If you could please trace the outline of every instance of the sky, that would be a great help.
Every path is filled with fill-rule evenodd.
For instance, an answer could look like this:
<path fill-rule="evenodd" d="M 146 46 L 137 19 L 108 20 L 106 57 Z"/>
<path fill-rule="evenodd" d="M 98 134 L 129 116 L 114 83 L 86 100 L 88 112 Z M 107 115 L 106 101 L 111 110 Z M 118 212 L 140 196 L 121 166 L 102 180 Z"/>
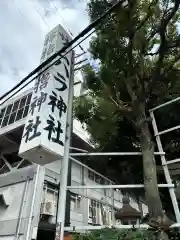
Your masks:
<path fill-rule="evenodd" d="M 11 89 L 16 84 L 24 77 L 36 67 L 39 65 L 40 57 L 43 46 L 45 35 L 53 28 L 60 23 L 66 30 L 70 30 L 74 37 L 89 24 L 89 20 L 86 8 L 87 8 L 87 0 L 0 0 L 0 27 L 1 31 L 0 46 L 0 95 Z M 89 38 L 82 45 L 86 50 L 89 45 Z M 80 48 L 76 48 L 76 53 L 81 53 Z"/>
<path fill-rule="evenodd" d="M 40 64 L 40 58 L 46 34 L 52 29 L 60 23 L 66 30 L 71 32 L 75 36 L 79 33 L 89 24 L 89 20 L 86 8 L 87 8 L 87 0 L 0 0 L 0 27 L 1 31 L 0 44 L 0 95 L 4 94 L 19 82 L 36 67 Z M 74 129 L 84 140 L 88 136 L 84 132 L 80 123 L 76 119 L 74 122 Z M 80 45 L 86 50 L 89 46 L 89 39 L 88 39 Z M 76 53 L 81 53 L 80 48 L 76 48 Z M 31 83 L 28 87 L 32 87 Z"/>

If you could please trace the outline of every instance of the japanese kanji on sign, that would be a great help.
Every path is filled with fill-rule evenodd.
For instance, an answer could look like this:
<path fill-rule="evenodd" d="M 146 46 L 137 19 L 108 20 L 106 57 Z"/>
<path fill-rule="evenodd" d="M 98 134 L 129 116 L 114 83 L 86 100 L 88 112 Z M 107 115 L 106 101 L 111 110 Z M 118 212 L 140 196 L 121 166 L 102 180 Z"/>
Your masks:
<path fill-rule="evenodd" d="M 20 146 L 19 153 L 21 157 L 42 165 L 50 163 L 59 159 L 64 155 L 64 146 L 66 135 L 67 114 L 69 90 L 69 81 L 74 79 L 71 77 L 74 61 L 72 51 L 64 57 L 60 56 L 57 62 L 51 67 L 43 73 L 36 79 L 32 96 L 31 103 Z M 43 62 L 53 54 L 61 49 L 71 39 L 67 32 L 59 25 L 51 31 L 46 37 L 41 58 L 41 62 Z"/>

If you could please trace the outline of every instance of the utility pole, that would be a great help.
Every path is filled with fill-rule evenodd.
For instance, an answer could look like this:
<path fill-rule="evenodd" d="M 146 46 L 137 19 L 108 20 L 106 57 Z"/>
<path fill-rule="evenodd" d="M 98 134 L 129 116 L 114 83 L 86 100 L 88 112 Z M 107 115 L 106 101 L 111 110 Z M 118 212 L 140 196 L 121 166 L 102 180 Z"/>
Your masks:
<path fill-rule="evenodd" d="M 70 219 L 71 203 L 71 192 L 68 188 L 67 192 L 66 201 L 65 216 L 65 227 L 69 227 L 70 225 Z M 69 160 L 68 175 L 67 181 L 67 185 L 70 186 L 71 186 L 71 178 L 72 180 L 71 176 L 72 166 L 72 162 L 70 158 Z"/>
<path fill-rule="evenodd" d="M 69 155 L 71 138 L 72 130 L 73 118 L 72 114 L 73 98 L 74 93 L 73 90 L 74 70 L 74 67 L 72 63 L 71 68 L 71 74 L 69 88 L 68 108 L 67 109 L 67 121 L 66 134 L 66 138 L 64 146 L 64 157 L 62 160 L 62 164 L 60 174 L 60 186 L 58 200 L 58 209 L 57 214 L 56 229 L 55 240 L 64 240 L 64 235 L 65 215 L 66 212 L 66 219 L 68 225 L 70 222 L 70 209 L 66 208 L 66 203 L 68 204 L 67 206 L 70 205 L 67 194 L 67 191 L 68 179 L 70 182 L 71 178 L 71 166 L 69 166 Z M 74 51 L 73 53 L 72 59 L 74 62 Z"/>

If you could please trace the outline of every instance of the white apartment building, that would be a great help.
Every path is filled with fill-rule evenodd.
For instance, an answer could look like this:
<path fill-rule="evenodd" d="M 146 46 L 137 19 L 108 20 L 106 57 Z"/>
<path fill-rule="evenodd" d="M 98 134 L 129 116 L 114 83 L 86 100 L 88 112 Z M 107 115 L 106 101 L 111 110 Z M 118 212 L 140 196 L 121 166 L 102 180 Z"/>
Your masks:
<path fill-rule="evenodd" d="M 42 167 L 31 163 L 18 157 L 18 152 L 23 130 L 31 99 L 31 89 L 4 103 L 0 110 L 0 147 L 1 151 L 0 162 L 0 239 L 38 239 L 45 238 L 52 239 L 54 231 L 56 219 L 57 199 L 61 165 L 61 161 L 57 161 Z M 121 191 L 109 189 L 76 189 L 71 190 L 70 213 L 70 226 L 105 225 L 112 225 L 117 224 L 114 217 L 114 212 L 122 207 L 122 195 Z M 71 176 L 71 185 L 87 185 L 114 184 L 112 181 L 84 164 L 77 160 L 72 161 Z M 74 121 L 72 141 L 72 147 L 88 150 L 92 148 L 88 144 L 86 139 L 82 139 L 85 135 L 82 131 L 76 128 L 76 122 Z M 147 214 L 147 208 L 145 204 L 141 202 L 141 206 L 132 198 L 130 198 L 130 204 L 136 209 L 142 211 L 142 215 Z M 75 94 L 79 96 L 79 89 L 81 84 L 75 86 Z"/>

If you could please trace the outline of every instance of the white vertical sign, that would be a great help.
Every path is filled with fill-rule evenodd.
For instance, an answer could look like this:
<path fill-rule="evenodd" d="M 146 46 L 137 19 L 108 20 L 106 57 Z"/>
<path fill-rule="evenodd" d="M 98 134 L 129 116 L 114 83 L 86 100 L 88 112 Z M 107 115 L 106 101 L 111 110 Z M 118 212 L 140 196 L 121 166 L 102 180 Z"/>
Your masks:
<path fill-rule="evenodd" d="M 54 53 L 58 51 L 68 42 L 72 40 L 68 33 L 64 30 L 61 25 L 58 25 L 48 33 L 45 39 L 44 44 L 43 50 L 42 53 L 40 62 L 42 63 L 43 62 L 53 55 Z"/>
<path fill-rule="evenodd" d="M 21 157 L 42 165 L 50 163 L 59 159 L 64 155 L 64 146 L 66 135 L 67 113 L 69 93 L 69 82 L 72 78 L 71 75 L 74 62 L 72 51 L 65 56 L 60 58 L 60 60 L 56 62 L 56 64 L 47 70 L 36 80 L 33 91 L 31 103 L 20 146 L 19 153 Z M 46 37 L 44 46 L 41 58 L 41 62 L 43 62 L 53 54 L 61 49 L 70 39 L 70 37 L 64 29 L 59 25 L 51 31 Z"/>

